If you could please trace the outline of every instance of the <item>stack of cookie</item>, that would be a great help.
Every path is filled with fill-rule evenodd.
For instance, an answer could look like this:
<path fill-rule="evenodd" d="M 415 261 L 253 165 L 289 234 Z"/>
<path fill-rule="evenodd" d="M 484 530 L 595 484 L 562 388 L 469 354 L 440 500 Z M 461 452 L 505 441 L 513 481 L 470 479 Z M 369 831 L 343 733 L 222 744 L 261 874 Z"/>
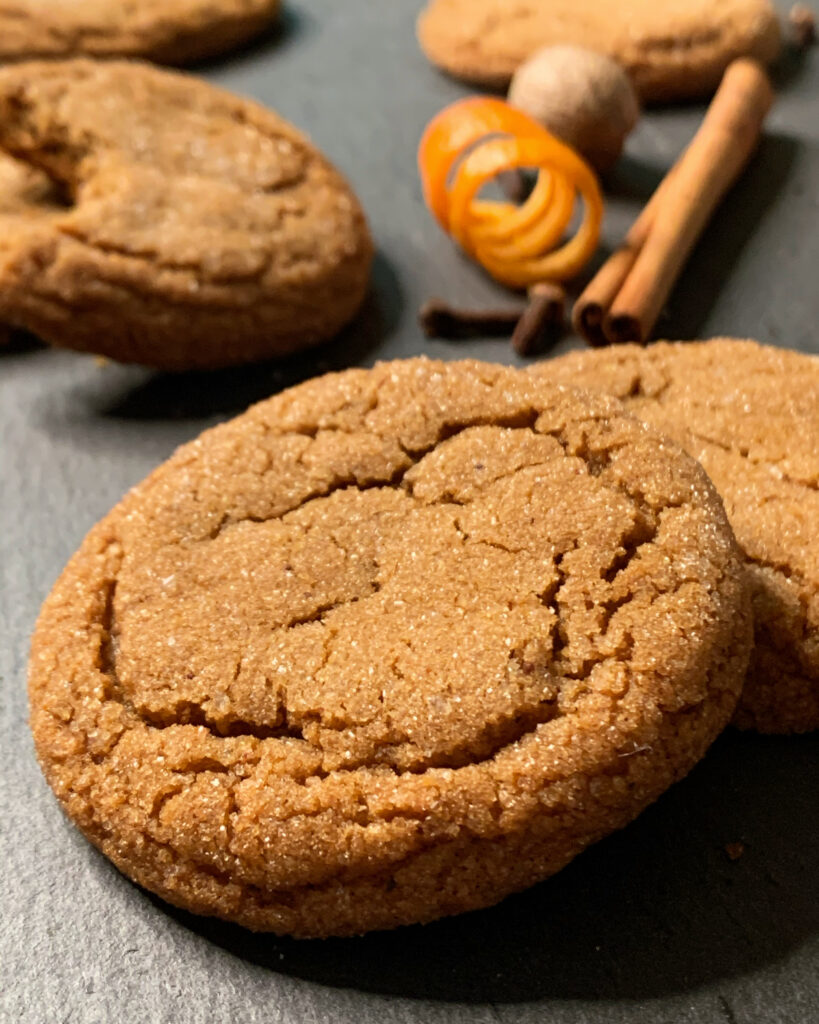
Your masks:
<path fill-rule="evenodd" d="M 705 468 L 720 493 L 746 564 L 754 611 L 755 645 L 735 724 L 765 733 L 799 733 L 819 729 L 819 360 L 815 357 L 728 338 L 696 343 L 660 343 L 644 348 L 631 344 L 575 353 L 535 366 L 531 372 L 550 381 L 603 391 L 620 399 L 631 413 L 674 439 Z"/>
<path fill-rule="evenodd" d="M 26 329 L 53 344 L 170 370 L 224 367 L 284 355 L 331 338 L 357 312 L 366 291 L 373 248 L 362 210 L 347 184 L 303 136 L 276 115 L 193 79 L 134 63 L 100 62 L 100 58 L 140 58 L 179 65 L 227 51 L 261 32 L 274 22 L 280 0 L 185 0 L 170 5 L 153 0 L 119 6 L 99 0 L 77 0 L 67 5 L 25 3 L 0 13 L 0 100 L 0 324 Z M 538 0 L 509 9 L 501 0 L 433 0 L 418 22 L 421 43 L 434 62 L 469 81 L 505 83 L 525 58 L 545 43 L 576 43 L 610 55 L 627 70 L 646 100 L 687 98 L 713 90 L 731 59 L 744 54 L 770 61 L 779 50 L 779 29 L 769 0 L 720 0 L 703 4 L 630 0 L 613 26 L 607 5 Z"/>
<path fill-rule="evenodd" d="M 46 600 L 33 639 L 30 668 L 31 723 L 40 764 L 62 806 L 87 837 L 131 878 L 176 905 L 259 929 L 302 936 L 346 935 L 418 922 L 485 906 L 555 873 L 589 845 L 625 825 L 695 765 L 726 726 L 796 733 L 819 727 L 819 363 L 740 341 L 575 354 L 523 371 L 477 362 L 400 361 L 315 379 L 268 400 L 180 449 L 93 528 Z M 329 338 L 355 315 L 367 288 L 373 249 L 363 210 L 343 178 L 296 129 L 269 111 L 187 76 L 109 57 L 138 56 L 179 64 L 237 44 L 269 24 L 278 0 L 129 4 L 127 13 L 87 0 L 50 15 L 0 18 L 0 320 L 55 344 L 166 369 L 211 368 L 281 356 Z M 532 48 L 606 27 L 598 42 L 627 68 L 648 100 L 711 89 L 736 53 L 772 58 L 779 40 L 767 0 L 712 0 L 704 37 L 692 4 L 675 4 L 677 48 L 667 46 L 668 9 L 658 21 L 648 0 L 630 0 L 619 36 L 592 4 L 519 4 L 509 19 L 496 18 L 497 0 L 435 0 L 421 22 L 421 40 L 434 61 L 471 80 L 503 82 Z"/>
<path fill-rule="evenodd" d="M 274 397 L 187 445 L 131 493 L 90 533 L 43 607 L 33 644 L 30 687 L 36 749 L 50 784 L 74 822 L 128 875 L 174 904 L 256 928 L 305 936 L 344 935 L 420 921 L 488 905 L 555 872 L 593 841 L 624 825 L 692 767 L 730 720 L 767 729 L 797 730 L 817 725 L 817 522 L 819 371 L 816 361 L 741 342 L 575 356 L 528 372 L 474 362 L 404 361 L 319 378 Z M 567 380 L 607 387 L 685 446 L 632 417 L 616 399 L 555 384 Z M 716 488 L 692 453 L 707 466 L 724 496 L 739 544 Z M 806 442 L 793 448 L 797 423 Z"/>

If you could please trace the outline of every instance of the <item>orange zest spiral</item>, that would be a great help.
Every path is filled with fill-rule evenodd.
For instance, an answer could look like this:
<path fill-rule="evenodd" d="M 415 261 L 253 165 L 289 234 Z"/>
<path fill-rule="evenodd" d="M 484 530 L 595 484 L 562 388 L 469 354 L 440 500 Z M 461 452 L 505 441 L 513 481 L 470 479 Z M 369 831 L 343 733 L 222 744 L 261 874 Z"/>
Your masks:
<path fill-rule="evenodd" d="M 602 195 L 595 174 L 577 154 L 530 117 L 501 100 L 488 97 L 471 97 L 446 107 L 429 124 L 419 145 L 418 162 L 426 203 L 442 227 L 498 281 L 519 289 L 544 280 L 563 281 L 576 275 L 592 256 L 598 244 L 603 211 Z M 482 187 L 503 172 L 519 168 L 538 168 L 538 177 L 533 191 L 523 204 L 478 199 Z M 576 233 L 564 243 L 578 195 L 584 200 L 584 216 Z"/>

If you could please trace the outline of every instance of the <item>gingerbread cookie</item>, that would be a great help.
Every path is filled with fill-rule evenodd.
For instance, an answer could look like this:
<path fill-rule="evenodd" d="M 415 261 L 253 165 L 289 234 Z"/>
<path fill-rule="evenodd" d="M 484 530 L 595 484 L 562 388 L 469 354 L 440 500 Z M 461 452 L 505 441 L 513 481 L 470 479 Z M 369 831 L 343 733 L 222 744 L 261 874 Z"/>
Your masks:
<path fill-rule="evenodd" d="M 103 0 L 0 0 L 0 63 L 35 58 L 62 58 L 80 55 L 99 56 L 144 57 L 161 63 L 182 64 L 225 52 L 257 35 L 273 22 L 279 7 L 279 0 L 132 0 L 124 5 Z"/>
<path fill-rule="evenodd" d="M 4 198 L 0 269 L 0 321 L 23 327 L 54 344 L 168 369 L 217 367 L 286 354 L 332 337 L 355 313 L 365 294 L 373 248 L 361 207 L 345 182 L 321 154 L 287 122 L 257 105 L 186 76 L 135 63 L 80 60 L 21 64 L 0 70 L 0 148 L 28 167 L 8 172 L 35 183 Z M 44 178 L 30 170 L 42 171 L 53 182 L 42 199 L 25 188 L 41 188 Z"/>
<path fill-rule="evenodd" d="M 819 728 L 819 358 L 744 341 L 721 339 L 699 343 L 658 343 L 644 349 L 630 345 L 574 353 L 539 365 L 531 371 L 550 380 L 604 391 L 621 399 L 632 413 L 675 439 L 704 466 L 720 493 L 746 561 L 752 586 L 756 642 L 736 719 L 737 725 L 769 733 L 803 732 Z"/>
<path fill-rule="evenodd" d="M 509 4 L 504 0 L 431 0 L 418 22 L 419 39 L 427 56 L 445 71 L 474 83 L 498 87 L 507 85 L 518 66 L 544 45 L 574 44 L 612 56 L 628 70 L 643 98 L 651 102 L 698 97 L 715 89 L 727 65 L 738 56 L 753 56 L 766 63 L 779 53 L 780 37 L 776 13 L 768 0 L 624 0 L 613 5 L 609 0 L 528 0 Z"/>
<path fill-rule="evenodd" d="M 694 765 L 733 714 L 750 651 L 751 620 L 744 572 L 721 503 L 700 465 L 607 399 L 553 387 L 522 371 L 473 362 L 447 364 L 418 359 L 318 378 L 268 400 L 180 449 L 92 530 L 45 602 L 34 636 L 30 672 L 31 723 L 42 768 L 69 816 L 125 873 L 174 904 L 260 929 L 305 936 L 343 935 L 430 919 L 489 904 L 558 870 L 592 841 L 624 825 Z"/>
<path fill-rule="evenodd" d="M 45 175 L 0 153 L 0 262 L 3 258 L 9 238 L 28 226 L 48 209 L 59 210 L 61 203 L 60 194 Z M 13 330 L 6 324 L 0 323 L 0 349 L 12 341 Z"/>

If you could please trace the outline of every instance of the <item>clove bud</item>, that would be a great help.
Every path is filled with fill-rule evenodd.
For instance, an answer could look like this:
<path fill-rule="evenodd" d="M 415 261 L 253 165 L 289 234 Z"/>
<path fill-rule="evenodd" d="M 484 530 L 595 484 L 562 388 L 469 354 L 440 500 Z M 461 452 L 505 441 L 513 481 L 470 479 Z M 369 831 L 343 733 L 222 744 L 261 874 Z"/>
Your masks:
<path fill-rule="evenodd" d="M 522 311 L 520 307 L 501 308 L 480 310 L 460 309 L 450 306 L 442 300 L 435 298 L 424 304 L 419 313 L 420 324 L 427 337 L 455 340 L 483 337 L 509 337 L 520 319 Z"/>
<path fill-rule="evenodd" d="M 554 282 L 540 282 L 529 288 L 529 303 L 515 328 L 512 337 L 512 346 L 520 355 L 527 356 L 537 354 L 555 342 L 563 332 L 565 325 L 566 293 L 562 286 Z"/>

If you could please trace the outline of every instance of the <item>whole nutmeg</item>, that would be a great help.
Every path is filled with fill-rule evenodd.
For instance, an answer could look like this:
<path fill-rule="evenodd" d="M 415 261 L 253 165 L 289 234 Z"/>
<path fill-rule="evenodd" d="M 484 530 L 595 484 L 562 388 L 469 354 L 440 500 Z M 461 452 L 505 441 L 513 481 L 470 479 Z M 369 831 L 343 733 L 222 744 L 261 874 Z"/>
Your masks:
<path fill-rule="evenodd" d="M 576 46 L 561 45 L 542 48 L 519 67 L 513 77 L 508 94 L 509 102 L 536 119 L 555 135 L 581 154 L 600 172 L 608 170 L 618 159 L 625 140 L 639 118 L 640 108 L 638 97 L 629 77 L 620 65 L 605 55 Z"/>

